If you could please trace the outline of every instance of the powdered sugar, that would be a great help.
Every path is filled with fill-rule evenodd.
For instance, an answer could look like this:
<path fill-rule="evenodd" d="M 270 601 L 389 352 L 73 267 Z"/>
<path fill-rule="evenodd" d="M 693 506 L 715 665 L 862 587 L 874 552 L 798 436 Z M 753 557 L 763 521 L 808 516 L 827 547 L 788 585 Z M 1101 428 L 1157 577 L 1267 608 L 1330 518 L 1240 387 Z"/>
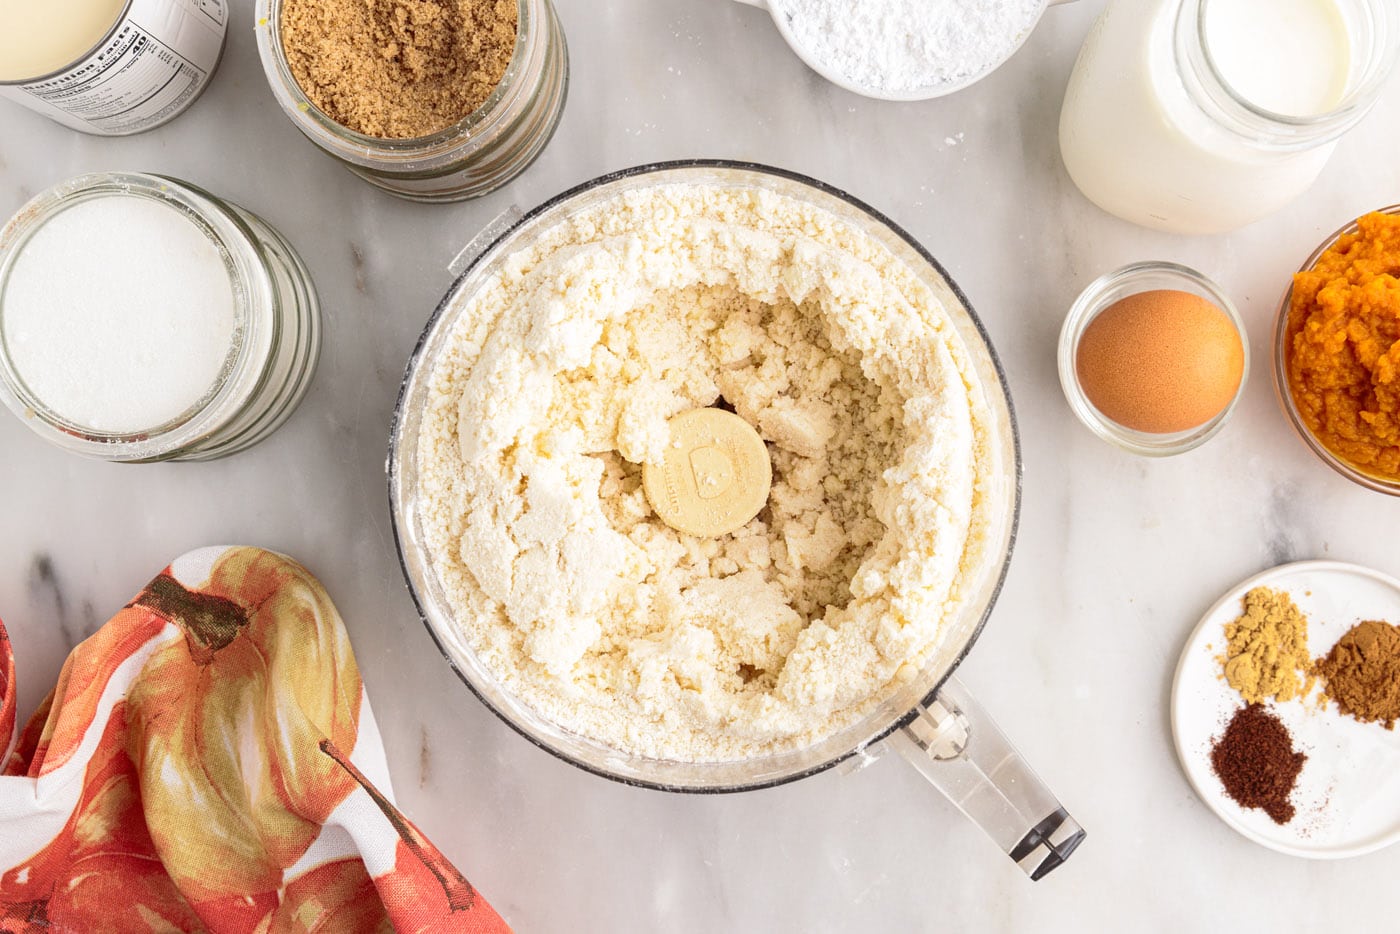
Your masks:
<path fill-rule="evenodd" d="M 986 73 L 1010 56 L 1035 24 L 1046 0 L 772 0 L 802 52 L 851 84 L 880 93 L 907 94 L 965 82 Z"/>

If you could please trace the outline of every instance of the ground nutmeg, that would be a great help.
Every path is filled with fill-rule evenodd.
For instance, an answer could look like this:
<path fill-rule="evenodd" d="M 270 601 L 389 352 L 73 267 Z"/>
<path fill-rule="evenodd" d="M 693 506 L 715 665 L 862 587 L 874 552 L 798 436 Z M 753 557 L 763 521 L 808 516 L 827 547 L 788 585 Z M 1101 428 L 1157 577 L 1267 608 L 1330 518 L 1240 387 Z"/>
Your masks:
<path fill-rule="evenodd" d="M 1262 809 L 1276 824 L 1287 824 L 1295 816 L 1296 810 L 1290 798 L 1307 756 L 1293 749 L 1292 737 L 1287 728 L 1272 712 L 1258 704 L 1248 704 L 1236 712 L 1223 733 L 1214 743 L 1211 753 L 1212 769 L 1220 779 L 1229 797 L 1245 809 Z"/>

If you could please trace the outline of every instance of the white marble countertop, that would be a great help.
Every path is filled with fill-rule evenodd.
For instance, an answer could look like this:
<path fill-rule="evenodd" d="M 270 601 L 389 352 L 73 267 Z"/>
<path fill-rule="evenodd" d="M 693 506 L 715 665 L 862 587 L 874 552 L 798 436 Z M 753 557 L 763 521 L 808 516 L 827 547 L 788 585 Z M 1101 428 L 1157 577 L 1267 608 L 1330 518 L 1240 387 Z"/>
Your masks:
<path fill-rule="evenodd" d="M 1288 558 L 1337 557 L 1400 574 L 1394 536 L 1400 504 L 1334 476 L 1291 433 L 1274 399 L 1266 358 L 1269 325 L 1290 271 L 1335 227 L 1367 209 L 1400 200 L 1400 81 L 1341 147 L 1317 187 L 1281 215 L 1229 236 L 1185 239 L 1138 230 L 1101 213 L 1078 193 L 1060 165 L 1054 130 L 1072 60 L 1101 0 L 1052 8 L 1025 48 L 991 79 L 946 100 L 904 105 L 871 102 L 829 86 L 793 58 L 762 11 L 721 0 L 557 0 L 572 51 L 572 94 L 559 133 L 540 161 L 510 187 L 474 204 L 420 207 L 377 192 L 318 153 L 277 109 L 257 62 L 250 0 L 236 0 L 229 50 L 210 89 L 188 114 L 152 134 L 112 141 L 82 136 L 0 101 L 0 214 L 7 215 L 38 190 L 77 172 L 129 168 L 184 176 L 263 215 L 297 244 L 324 297 L 327 339 L 318 381 L 293 421 L 262 447 L 218 464 L 126 467 L 82 460 L 47 446 L 8 416 L 0 421 L 0 606 L 17 654 L 22 717 L 52 685 L 64 656 L 174 555 L 213 542 L 259 544 L 297 556 L 322 578 L 345 616 L 384 735 L 400 804 L 520 931 L 1125 930 L 1209 928 L 1374 930 L 1389 923 L 1400 850 L 1337 863 L 1313 863 L 1270 853 L 1234 834 L 1194 798 L 1172 753 L 1167 705 L 1175 658 L 1197 617 L 1234 582 Z M 631 789 L 585 774 L 528 745 L 481 706 L 441 660 L 403 587 L 389 529 L 384 472 L 387 429 L 403 366 L 424 322 L 450 282 L 446 264 L 479 228 L 512 202 L 525 208 L 604 171 L 654 160 L 701 156 L 749 159 L 804 172 L 849 190 L 902 223 L 946 265 L 981 314 L 1008 370 L 1025 446 L 1025 499 L 1019 546 L 996 614 L 961 673 L 1090 835 L 1067 866 L 1033 885 L 915 772 L 893 757 L 852 775 L 829 773 L 786 787 L 738 796 L 684 797 Z M 1099 442 L 1074 420 L 1058 388 L 1053 347 L 1064 311 L 1081 288 L 1101 272 L 1143 258 L 1184 261 L 1217 278 L 1236 299 L 1248 324 L 1256 364 L 1244 403 L 1222 435 L 1197 452 L 1159 463 L 1138 459 Z"/>

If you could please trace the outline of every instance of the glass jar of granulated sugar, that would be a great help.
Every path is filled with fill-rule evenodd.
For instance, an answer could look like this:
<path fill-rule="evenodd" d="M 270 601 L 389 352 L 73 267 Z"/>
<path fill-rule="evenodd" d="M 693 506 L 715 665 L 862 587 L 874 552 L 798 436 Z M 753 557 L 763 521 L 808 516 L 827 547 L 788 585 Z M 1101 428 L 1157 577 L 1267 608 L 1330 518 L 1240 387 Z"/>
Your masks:
<path fill-rule="evenodd" d="M 186 183 L 155 175 L 112 173 L 78 176 L 39 195 L 17 213 L 0 233 L 0 399 L 40 436 L 66 450 L 111 461 L 132 462 L 215 459 L 241 451 L 264 439 L 285 422 L 307 391 L 320 353 L 320 306 L 308 271 L 288 242 L 259 217 Z"/>
<path fill-rule="evenodd" d="M 257 0 L 257 39 L 264 70 L 276 99 L 298 128 L 316 145 L 372 184 L 406 199 L 428 202 L 457 201 L 484 195 L 509 182 L 532 164 L 553 136 L 567 97 L 568 59 L 565 37 L 550 0 L 517 0 L 516 38 L 503 76 L 480 105 L 459 120 L 426 135 L 393 138 L 361 133 L 325 113 L 297 81 L 287 48 L 288 30 L 283 16 L 294 0 Z M 344 59 L 339 49 L 331 60 L 337 64 Z M 396 44 L 381 54 L 402 49 Z"/>
<path fill-rule="evenodd" d="M 102 136 L 130 135 L 162 125 L 187 109 L 205 88 L 219 62 L 225 42 L 228 11 L 225 0 L 0 0 L 0 98 L 11 99 L 70 128 Z"/>

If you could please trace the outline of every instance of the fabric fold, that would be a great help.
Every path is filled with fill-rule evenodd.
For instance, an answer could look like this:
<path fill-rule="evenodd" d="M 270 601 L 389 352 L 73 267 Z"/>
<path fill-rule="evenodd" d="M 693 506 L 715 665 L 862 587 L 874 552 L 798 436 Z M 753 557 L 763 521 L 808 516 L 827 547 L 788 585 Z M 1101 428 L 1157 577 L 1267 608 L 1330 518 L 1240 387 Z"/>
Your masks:
<path fill-rule="evenodd" d="M 9 640 L 0 624 L 0 748 L 7 751 L 0 783 L 0 931 L 459 931 L 483 934 L 509 929 L 462 874 L 395 808 L 387 783 L 381 791 L 366 775 L 388 779 L 384 752 L 342 620 L 318 580 L 293 560 L 255 547 L 219 547 L 192 552 L 171 563 L 101 629 L 71 652 L 55 688 L 23 730 L 16 734 L 15 665 Z"/>

